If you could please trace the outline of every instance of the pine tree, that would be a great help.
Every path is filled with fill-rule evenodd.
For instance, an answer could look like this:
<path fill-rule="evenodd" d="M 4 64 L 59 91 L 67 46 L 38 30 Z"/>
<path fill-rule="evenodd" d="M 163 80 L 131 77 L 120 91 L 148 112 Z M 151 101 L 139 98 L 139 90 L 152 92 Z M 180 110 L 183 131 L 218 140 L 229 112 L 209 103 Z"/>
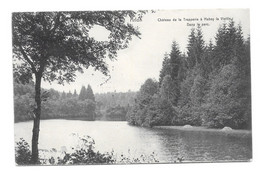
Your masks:
<path fill-rule="evenodd" d="M 170 63 L 169 61 L 170 65 L 170 75 L 173 80 L 177 80 L 180 66 L 180 54 L 179 47 L 176 41 L 173 41 L 172 46 L 171 52 L 170 55 Z"/>
<path fill-rule="evenodd" d="M 196 46 L 195 44 L 196 48 L 195 46 L 196 54 L 196 63 L 199 64 L 201 63 L 201 59 L 204 52 L 205 46 L 205 41 L 203 39 L 203 34 L 200 26 L 198 26 L 196 35 Z"/>
<path fill-rule="evenodd" d="M 169 55 L 166 53 L 165 53 L 162 65 L 162 68 L 159 75 L 159 83 L 160 87 L 163 80 L 164 76 L 168 75 L 167 74 L 169 75 L 171 70 L 169 69 L 171 69 L 170 64 Z"/>
<path fill-rule="evenodd" d="M 212 44 L 212 40 L 210 40 L 208 45 L 205 46 L 204 54 L 203 54 L 201 58 L 202 62 L 201 60 L 201 65 L 200 67 L 202 71 L 201 70 L 201 74 L 204 78 L 208 79 L 208 78 L 210 74 L 213 70 L 213 60 L 212 55 L 214 47 L 213 42 Z"/>
<path fill-rule="evenodd" d="M 160 88 L 160 95 L 162 98 L 167 100 L 171 105 L 176 107 L 177 105 L 180 93 L 178 84 L 177 84 L 176 80 L 173 80 L 170 75 L 166 75 L 163 80 Z"/>
<path fill-rule="evenodd" d="M 79 94 L 78 99 L 84 101 L 86 98 L 87 100 L 86 95 L 86 90 L 85 86 L 82 86 L 82 87 Z"/>
<path fill-rule="evenodd" d="M 171 50 L 170 54 L 165 54 L 164 59 L 162 64 L 162 68 L 160 72 L 159 79 L 159 85 L 161 86 L 163 80 L 166 75 L 170 75 L 170 76 L 173 80 L 177 80 L 180 78 L 182 78 L 180 74 L 182 64 L 181 59 L 181 52 L 179 51 L 179 47 L 176 41 L 173 41 Z"/>
<path fill-rule="evenodd" d="M 228 29 L 226 24 L 223 24 L 223 25 L 219 27 L 218 31 L 215 38 L 216 42 L 216 45 L 213 52 L 213 68 L 215 71 L 222 67 L 226 64 L 227 64 L 229 58 L 229 54 L 230 50 L 228 49 L 228 45 L 229 43 L 227 37 Z"/>
<path fill-rule="evenodd" d="M 86 99 L 88 99 L 94 101 L 95 101 L 95 97 L 92 89 L 90 85 L 89 84 L 86 90 Z"/>
<path fill-rule="evenodd" d="M 206 102 L 207 104 L 204 110 L 208 112 L 203 114 L 204 116 L 204 124 L 213 127 L 220 127 L 229 126 L 233 128 L 250 128 L 251 108 L 250 74 L 249 72 L 250 70 L 250 55 L 247 54 L 246 47 L 242 32 L 241 26 L 235 27 L 234 21 L 230 21 L 227 27 L 225 25 L 220 28 L 217 35 L 216 45 L 213 51 L 213 55 L 214 61 L 213 68 L 218 73 L 213 73 L 211 77 L 210 86 L 208 97 Z"/>
<path fill-rule="evenodd" d="M 75 88 L 73 95 L 74 98 L 78 97 L 78 95 L 76 91 L 76 90 Z"/>
<path fill-rule="evenodd" d="M 188 66 L 189 68 L 193 68 L 195 66 L 196 62 L 196 53 L 195 48 L 196 42 L 195 29 L 193 28 L 192 27 L 191 32 L 188 38 L 188 44 L 187 48 L 188 52 L 187 50 L 188 60 L 187 58 Z"/>
<path fill-rule="evenodd" d="M 197 75 L 194 80 L 193 85 L 191 88 L 190 92 L 189 96 L 190 94 L 190 98 L 191 100 L 192 106 L 199 107 L 200 107 L 203 102 L 205 94 L 206 80 L 203 76 L 199 75 Z"/>

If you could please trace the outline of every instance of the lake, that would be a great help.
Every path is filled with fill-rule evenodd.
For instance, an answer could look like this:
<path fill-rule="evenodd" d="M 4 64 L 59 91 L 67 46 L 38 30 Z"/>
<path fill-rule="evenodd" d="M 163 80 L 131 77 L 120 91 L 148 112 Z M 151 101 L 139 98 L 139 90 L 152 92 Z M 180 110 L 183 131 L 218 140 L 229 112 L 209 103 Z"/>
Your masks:
<path fill-rule="evenodd" d="M 252 149 L 251 132 L 247 131 L 233 131 L 225 132 L 218 130 L 198 130 L 169 127 L 147 128 L 131 126 L 124 122 L 87 121 L 65 120 L 58 119 L 56 120 L 42 120 L 40 127 L 39 149 L 50 149 L 54 148 L 58 150 L 68 150 L 77 145 L 74 134 L 78 134 L 79 136 L 88 135 L 95 140 L 95 150 L 102 152 L 110 152 L 113 150 L 115 154 L 119 155 L 124 154 L 125 156 L 136 157 L 140 157 L 141 154 L 148 155 L 154 153 L 159 162 L 164 163 L 173 162 L 179 157 L 183 157 L 185 162 L 197 162 L 228 161 L 249 161 L 252 157 Z M 19 138 L 24 138 L 30 145 L 31 141 L 33 121 L 16 123 L 15 124 L 15 141 L 19 141 Z"/>

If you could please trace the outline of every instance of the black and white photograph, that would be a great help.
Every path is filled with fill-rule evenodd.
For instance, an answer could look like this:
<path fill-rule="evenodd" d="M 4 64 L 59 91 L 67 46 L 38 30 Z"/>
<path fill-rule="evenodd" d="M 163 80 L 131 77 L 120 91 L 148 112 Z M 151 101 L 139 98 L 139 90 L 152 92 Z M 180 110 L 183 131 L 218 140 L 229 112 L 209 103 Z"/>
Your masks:
<path fill-rule="evenodd" d="M 36 166 L 101 165 L 108 165 L 202 163 L 244 162 L 249 163 L 253 159 L 252 140 L 250 43 L 250 9 L 174 9 L 170 10 L 117 10 L 63 11 L 12 11 L 12 56 L 15 166 Z"/>

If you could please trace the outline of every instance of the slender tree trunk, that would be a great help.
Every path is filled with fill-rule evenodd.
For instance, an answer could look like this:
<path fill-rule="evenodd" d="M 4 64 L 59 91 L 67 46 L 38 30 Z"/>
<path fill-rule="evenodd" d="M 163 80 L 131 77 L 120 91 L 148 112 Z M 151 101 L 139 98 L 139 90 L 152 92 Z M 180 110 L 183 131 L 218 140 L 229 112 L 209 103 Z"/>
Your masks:
<path fill-rule="evenodd" d="M 38 144 L 40 127 L 40 123 L 41 107 L 41 76 L 40 74 L 36 74 L 35 77 L 36 77 L 35 90 L 35 97 L 36 107 L 34 111 L 34 116 L 35 114 L 33 127 L 32 134 L 33 132 L 32 139 L 32 157 L 31 159 L 33 164 L 39 163 L 38 162 Z"/>

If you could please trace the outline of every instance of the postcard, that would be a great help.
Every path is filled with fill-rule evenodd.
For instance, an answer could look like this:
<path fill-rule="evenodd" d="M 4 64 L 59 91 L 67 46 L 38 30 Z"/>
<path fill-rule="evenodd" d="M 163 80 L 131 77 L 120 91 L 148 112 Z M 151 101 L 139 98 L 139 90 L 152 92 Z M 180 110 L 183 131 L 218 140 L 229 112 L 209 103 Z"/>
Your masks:
<path fill-rule="evenodd" d="M 173 10 L 146 10 L 134 11 L 130 10 L 114 11 L 64 11 L 34 12 L 12 12 L 12 33 L 14 94 L 15 160 L 16 165 L 73 165 L 165 163 L 218 162 L 249 162 L 252 158 L 251 103 L 250 40 L 250 24 L 249 9 L 177 9 Z"/>

